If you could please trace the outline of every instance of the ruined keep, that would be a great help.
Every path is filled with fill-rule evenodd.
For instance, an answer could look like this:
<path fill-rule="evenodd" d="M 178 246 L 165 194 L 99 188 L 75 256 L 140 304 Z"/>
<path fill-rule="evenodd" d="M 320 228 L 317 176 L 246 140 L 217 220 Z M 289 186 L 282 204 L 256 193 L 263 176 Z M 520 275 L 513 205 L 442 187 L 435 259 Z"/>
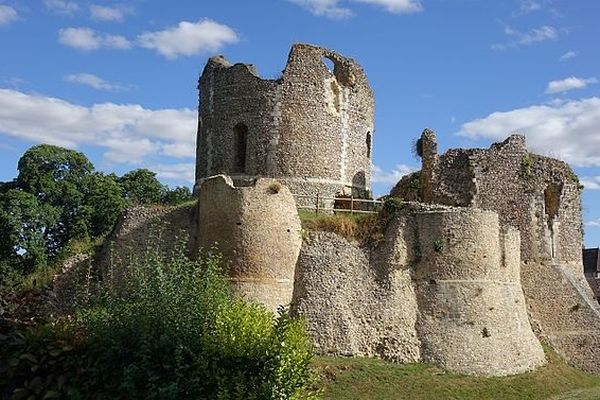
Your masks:
<path fill-rule="evenodd" d="M 286 184 L 294 194 L 333 196 L 340 193 L 352 194 L 357 197 L 369 197 L 372 145 L 374 101 L 365 73 L 357 63 L 330 50 L 304 44 L 296 44 L 291 48 L 286 67 L 278 79 L 264 79 L 259 77 L 254 66 L 247 64 L 231 64 L 221 56 L 210 58 L 199 80 L 200 99 L 197 142 L 196 189 L 205 178 L 220 174 L 229 175 L 235 184 L 260 176 L 277 178 Z M 333 63 L 333 71 L 329 70 L 325 62 Z"/>
<path fill-rule="evenodd" d="M 294 194 L 330 196 L 343 193 L 369 197 L 373 123 L 373 97 L 362 68 L 353 61 L 320 47 L 298 44 L 293 46 L 282 77 L 274 80 L 261 79 L 252 65 L 230 64 L 222 56 L 210 58 L 200 79 L 200 102 L 196 169 L 198 204 L 174 209 L 130 209 L 113 234 L 118 253 L 129 247 L 142 251 L 153 224 L 167 228 L 162 240 L 174 242 L 180 229 L 188 232 L 190 255 L 214 245 L 223 253 L 235 293 L 272 309 L 289 304 L 291 313 L 306 317 L 308 331 L 319 354 L 370 356 L 401 362 L 429 361 L 450 371 L 487 376 L 502 376 L 532 370 L 546 362 L 540 341 L 547 343 L 575 366 L 600 375 L 600 309 L 584 277 L 581 256 L 581 187 L 571 168 L 561 161 L 529 153 L 523 136 L 515 135 L 486 149 L 452 149 L 439 155 L 434 131 L 425 130 L 416 147 L 422 158 L 422 171 L 402 178 L 390 194 L 409 200 L 383 227 L 383 237 L 378 242 L 357 244 L 334 233 L 302 230 Z M 331 72 L 322 60 L 334 62 Z"/>
<path fill-rule="evenodd" d="M 518 228 L 521 235 L 521 256 L 523 262 L 552 262 L 571 265 L 579 272 L 582 263 L 581 250 L 583 235 L 581 216 L 581 186 L 576 175 L 568 165 L 562 161 L 530 153 L 527 149 L 524 135 L 513 135 L 501 143 L 495 143 L 488 149 L 451 149 L 441 156 L 437 152 L 436 134 L 428 129 L 423 132 L 418 144 L 422 157 L 422 168 L 419 173 L 420 183 L 418 196 L 423 202 L 492 210 L 498 213 L 502 225 Z M 392 190 L 391 194 L 402 197 L 415 197 L 409 178 L 403 180 Z"/>

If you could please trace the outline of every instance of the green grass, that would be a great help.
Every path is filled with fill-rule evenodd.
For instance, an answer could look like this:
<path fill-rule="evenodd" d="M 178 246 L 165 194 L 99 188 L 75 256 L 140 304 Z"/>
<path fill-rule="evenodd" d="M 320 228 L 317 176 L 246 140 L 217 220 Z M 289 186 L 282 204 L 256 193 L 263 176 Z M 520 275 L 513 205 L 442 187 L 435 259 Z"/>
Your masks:
<path fill-rule="evenodd" d="M 515 399 L 587 400 L 600 399 L 600 378 L 576 369 L 568 365 L 554 352 L 547 350 L 548 364 L 533 372 L 508 377 L 490 378 L 475 377 L 448 373 L 434 366 L 426 364 L 396 364 L 374 359 L 356 358 L 333 358 L 325 357 L 317 358 L 315 364 L 320 372 L 324 389 L 323 398 L 333 400 L 371 399 L 376 400 L 395 399 L 471 399 L 475 400 L 498 399 L 506 400 Z"/>

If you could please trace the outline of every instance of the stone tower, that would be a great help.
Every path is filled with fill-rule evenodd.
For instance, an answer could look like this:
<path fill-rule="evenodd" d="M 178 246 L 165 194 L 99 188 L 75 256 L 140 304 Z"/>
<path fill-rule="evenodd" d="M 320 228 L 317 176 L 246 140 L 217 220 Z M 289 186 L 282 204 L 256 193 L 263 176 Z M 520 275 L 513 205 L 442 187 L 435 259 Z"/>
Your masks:
<path fill-rule="evenodd" d="M 285 69 L 279 79 L 261 79 L 253 65 L 230 63 L 220 55 L 209 60 L 199 80 L 200 104 L 197 143 L 196 189 L 209 177 L 220 174 L 231 176 L 235 185 L 257 177 L 272 177 L 284 182 L 294 194 L 333 196 L 342 192 L 362 197 L 370 196 L 370 182 L 374 101 L 364 70 L 352 60 L 327 49 L 304 44 L 296 44 L 291 49 Z M 332 71 L 326 66 L 331 61 Z"/>

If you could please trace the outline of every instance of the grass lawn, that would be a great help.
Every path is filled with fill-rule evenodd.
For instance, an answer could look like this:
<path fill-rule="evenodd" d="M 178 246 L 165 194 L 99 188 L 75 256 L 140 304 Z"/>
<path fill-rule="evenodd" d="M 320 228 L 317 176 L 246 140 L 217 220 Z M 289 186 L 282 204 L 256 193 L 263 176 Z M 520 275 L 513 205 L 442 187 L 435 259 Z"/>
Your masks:
<path fill-rule="evenodd" d="M 600 399 L 600 378 L 576 369 L 568 365 L 554 352 L 547 350 L 546 355 L 549 363 L 534 372 L 499 378 L 483 378 L 447 373 L 437 367 L 426 364 L 396 364 L 374 359 L 358 358 L 342 358 L 320 357 L 316 359 L 315 364 L 321 375 L 324 388 L 323 399 L 341 400 L 364 399 L 409 399 L 413 400 L 426 399 L 500 399 L 505 400 L 520 399 L 585 400 Z"/>

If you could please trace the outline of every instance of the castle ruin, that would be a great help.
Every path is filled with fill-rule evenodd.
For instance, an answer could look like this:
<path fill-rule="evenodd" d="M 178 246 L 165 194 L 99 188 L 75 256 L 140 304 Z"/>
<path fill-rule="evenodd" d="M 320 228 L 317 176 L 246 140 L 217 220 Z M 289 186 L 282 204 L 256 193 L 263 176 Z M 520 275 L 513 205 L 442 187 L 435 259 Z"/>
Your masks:
<path fill-rule="evenodd" d="M 297 44 L 292 47 L 283 75 L 277 79 L 261 79 L 254 66 L 247 64 L 231 64 L 221 56 L 210 58 L 199 80 L 200 98 L 197 144 L 196 180 L 198 185 L 211 176 L 222 174 L 230 176 L 235 184 L 258 177 L 275 177 L 288 186 L 294 194 L 314 195 L 318 192 L 325 196 L 347 193 L 360 197 L 368 196 L 370 189 L 374 101 L 365 73 L 357 63 L 332 51 L 309 45 Z M 329 60 L 334 66 L 330 72 L 324 60 Z"/>
<path fill-rule="evenodd" d="M 270 80 L 260 78 L 252 65 L 228 63 L 222 56 L 210 58 L 201 76 L 195 192 L 199 195 L 198 204 L 174 211 L 149 212 L 131 209 L 115 230 L 113 239 L 134 241 L 147 234 L 150 221 L 158 221 L 162 226 L 183 228 L 189 232 L 191 251 L 216 245 L 225 257 L 235 292 L 270 309 L 291 304 L 291 313 L 304 316 L 316 349 L 321 354 L 379 357 L 400 362 L 430 361 L 450 371 L 487 376 L 500 376 L 530 371 L 546 362 L 540 342 L 547 343 L 576 366 L 600 375 L 600 310 L 584 278 L 581 263 L 581 189 L 576 176 L 566 163 L 529 153 L 523 136 L 515 135 L 486 149 L 453 149 L 438 155 L 435 133 L 426 129 L 416 147 L 422 158 L 422 171 L 403 178 L 390 193 L 409 200 L 385 228 L 381 242 L 363 246 L 330 232 L 302 231 L 293 195 L 351 195 L 370 198 L 373 116 L 373 96 L 362 68 L 353 61 L 327 49 L 301 44 L 293 46 L 281 78 Z M 333 72 L 322 60 L 332 60 Z"/>

